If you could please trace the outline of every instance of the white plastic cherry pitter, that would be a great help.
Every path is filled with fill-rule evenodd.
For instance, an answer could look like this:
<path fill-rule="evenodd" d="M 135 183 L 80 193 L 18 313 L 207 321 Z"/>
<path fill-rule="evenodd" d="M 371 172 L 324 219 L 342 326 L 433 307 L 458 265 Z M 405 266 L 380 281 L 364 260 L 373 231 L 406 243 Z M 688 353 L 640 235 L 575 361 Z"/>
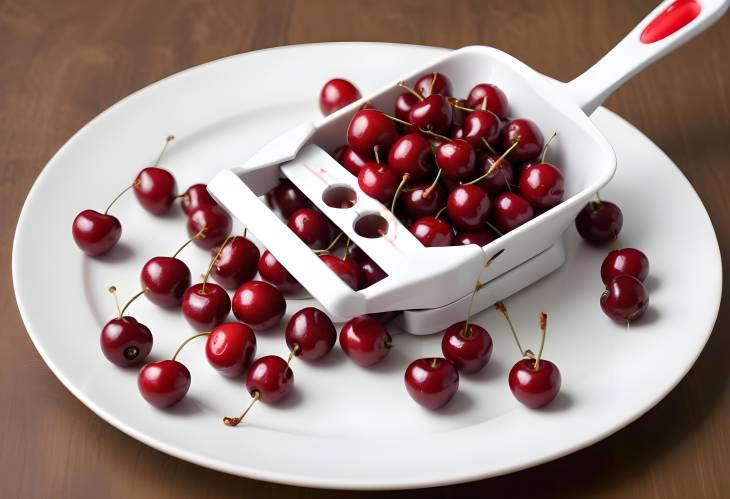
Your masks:
<path fill-rule="evenodd" d="M 478 293 L 472 310 L 479 311 L 544 277 L 562 264 L 565 256 L 561 236 L 588 201 L 613 177 L 617 160 L 612 148 L 588 117 L 609 94 L 638 71 L 708 27 L 724 13 L 730 0 L 670 1 L 661 3 L 610 52 L 583 74 L 566 84 L 547 78 L 504 52 L 484 46 L 471 46 L 456 50 L 392 82 L 325 118 L 302 124 L 271 141 L 240 167 L 222 171 L 208 184 L 208 189 L 221 205 L 238 218 L 336 320 L 346 320 L 358 315 L 403 310 L 395 322 L 402 329 L 413 334 L 436 333 L 464 318 L 477 275 L 491 256 L 505 250 L 482 275 L 487 285 Z M 466 95 L 472 86 L 483 81 L 496 84 L 510 96 L 509 115 L 530 118 L 546 133 L 558 132 L 549 152 L 550 160 L 563 169 L 566 192 L 565 201 L 485 246 L 424 247 L 384 205 L 360 191 L 357 179 L 329 155 L 345 141 L 346 131 L 352 115 L 367 102 L 388 113 L 401 90 L 397 84 L 401 80 L 410 85 L 422 74 L 441 72 L 452 80 L 454 95 Z M 317 257 L 260 198 L 286 177 L 291 180 L 335 225 L 387 273 L 387 277 L 363 290 L 353 291 Z M 356 194 L 356 202 L 350 209 L 328 206 L 322 196 L 329 189 L 345 186 Z M 381 237 L 366 237 L 358 233 L 355 222 L 368 215 L 382 225 Z"/>

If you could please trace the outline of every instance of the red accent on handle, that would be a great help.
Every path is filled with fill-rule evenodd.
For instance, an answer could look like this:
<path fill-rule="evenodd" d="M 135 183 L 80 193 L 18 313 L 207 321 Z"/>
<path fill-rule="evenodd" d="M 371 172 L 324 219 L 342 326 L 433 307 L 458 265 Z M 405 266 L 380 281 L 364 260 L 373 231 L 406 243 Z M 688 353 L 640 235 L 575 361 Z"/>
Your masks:
<path fill-rule="evenodd" d="M 677 0 L 662 12 L 649 23 L 642 32 L 640 36 L 641 43 L 649 44 L 660 40 L 674 33 L 686 25 L 698 16 L 701 11 L 701 5 L 695 0 Z"/>

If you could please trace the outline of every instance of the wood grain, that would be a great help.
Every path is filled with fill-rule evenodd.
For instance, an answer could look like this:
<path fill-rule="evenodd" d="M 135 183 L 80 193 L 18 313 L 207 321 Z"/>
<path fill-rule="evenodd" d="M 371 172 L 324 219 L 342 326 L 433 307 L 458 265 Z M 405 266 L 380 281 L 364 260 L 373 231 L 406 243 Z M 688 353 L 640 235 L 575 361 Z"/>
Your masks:
<path fill-rule="evenodd" d="M 79 127 L 123 96 L 172 73 L 223 56 L 277 45 L 340 40 L 371 40 L 457 47 L 470 44 L 487 44 L 505 50 L 544 73 L 565 80 L 575 77 L 620 39 L 655 4 L 651 0 L 471 1 L 362 0 L 356 3 L 332 0 L 182 1 L 107 0 L 1 0 L 0 7 L 0 255 L 7 282 L 0 290 L 0 311 L 4 320 L 0 363 L 0 498 L 90 497 L 183 498 L 240 496 L 249 497 L 467 497 L 730 498 L 730 476 L 725 467 L 730 458 L 730 396 L 726 353 L 730 351 L 730 307 L 724 302 L 710 343 L 686 379 L 648 415 L 613 436 L 585 450 L 543 466 L 498 478 L 458 486 L 405 493 L 362 494 L 292 488 L 229 476 L 180 461 L 140 444 L 99 419 L 81 404 L 53 376 L 34 349 L 19 318 L 9 278 L 12 238 L 20 209 L 31 184 L 49 158 Z M 677 162 L 701 196 L 715 225 L 723 254 L 730 249 L 730 68 L 726 58 L 730 44 L 730 15 L 706 33 L 625 85 L 606 104 L 641 129 Z M 677 248 L 666 248 L 677 253 L 678 261 L 701 265 L 701 255 L 682 255 Z M 692 238 L 691 227 L 676 227 Z"/>

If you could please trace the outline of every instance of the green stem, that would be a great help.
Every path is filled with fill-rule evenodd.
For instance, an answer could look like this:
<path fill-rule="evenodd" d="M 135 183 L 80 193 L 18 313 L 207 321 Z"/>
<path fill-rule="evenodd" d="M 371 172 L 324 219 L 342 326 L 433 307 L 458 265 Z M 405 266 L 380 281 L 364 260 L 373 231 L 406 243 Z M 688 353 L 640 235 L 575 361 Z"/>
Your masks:
<path fill-rule="evenodd" d="M 213 267 L 220 256 L 223 250 L 235 236 L 228 236 L 221 245 L 215 255 L 212 259 L 203 278 L 201 291 L 204 293 L 206 284 Z"/>
<path fill-rule="evenodd" d="M 149 288 L 145 287 L 145 288 L 137 293 L 131 298 L 130 299 L 121 310 L 120 313 L 120 317 L 121 319 L 124 315 L 124 314 L 127 309 L 131 304 L 133 302 L 140 296 L 148 292 Z"/>
<path fill-rule="evenodd" d="M 173 254 L 172 258 L 176 258 L 179 253 L 188 245 L 194 240 L 202 236 L 206 230 L 207 228 L 208 227 L 203 227 L 199 232 L 189 239 Z"/>
<path fill-rule="evenodd" d="M 541 340 L 539 349 L 534 365 L 534 369 L 537 370 L 539 369 L 539 363 L 543 352 L 546 334 L 547 319 L 547 315 L 545 312 L 541 312 L 539 316 L 539 320 L 541 336 Z"/>
<path fill-rule="evenodd" d="M 157 159 L 154 164 L 154 166 L 158 166 L 165 153 L 169 143 L 176 138 L 175 137 L 174 135 L 170 135 L 165 138 L 166 139 L 165 143 Z"/>
<path fill-rule="evenodd" d="M 398 186 L 391 203 L 390 211 L 395 215 L 395 206 L 398 198 L 403 188 L 410 177 L 410 175 L 407 171 L 402 177 L 400 184 Z"/>
<path fill-rule="evenodd" d="M 176 360 L 176 358 L 180 352 L 188 343 L 194 339 L 204 336 L 208 336 L 212 333 L 208 332 L 202 332 L 204 333 L 199 333 L 192 336 L 186 339 L 178 348 L 173 355 L 171 360 Z"/>
<path fill-rule="evenodd" d="M 420 100 L 418 101 L 423 101 L 423 96 L 422 96 L 414 89 L 406 85 L 404 81 L 400 81 L 397 85 L 402 88 L 403 88 L 415 96 Z"/>
<path fill-rule="evenodd" d="M 505 151 L 490 167 L 488 171 L 481 176 L 471 181 L 464 184 L 465 185 L 471 185 L 476 183 L 492 175 L 494 171 L 498 169 L 502 162 L 505 158 L 519 143 L 519 141 L 515 141 L 510 148 Z"/>
<path fill-rule="evenodd" d="M 545 145 L 541 156 L 540 162 L 543 163 L 545 162 L 545 159 L 548 148 L 550 144 L 556 136 L 558 132 L 553 132 L 553 134 Z"/>
<path fill-rule="evenodd" d="M 522 347 L 508 312 L 506 307 L 503 302 L 498 302 L 493 306 L 499 311 L 500 311 L 505 318 L 507 322 L 518 347 L 521 357 L 525 357 L 525 352 Z"/>
<path fill-rule="evenodd" d="M 108 214 L 109 209 L 110 209 L 119 198 L 129 190 L 139 185 L 140 181 L 141 180 L 136 180 L 134 183 L 128 186 L 123 190 L 115 197 L 113 199 L 106 208 L 103 213 L 104 215 Z"/>
<path fill-rule="evenodd" d="M 488 221 L 486 221 L 486 225 L 492 230 L 500 236 L 500 237 L 504 235 L 500 230 L 499 230 L 492 224 Z"/>

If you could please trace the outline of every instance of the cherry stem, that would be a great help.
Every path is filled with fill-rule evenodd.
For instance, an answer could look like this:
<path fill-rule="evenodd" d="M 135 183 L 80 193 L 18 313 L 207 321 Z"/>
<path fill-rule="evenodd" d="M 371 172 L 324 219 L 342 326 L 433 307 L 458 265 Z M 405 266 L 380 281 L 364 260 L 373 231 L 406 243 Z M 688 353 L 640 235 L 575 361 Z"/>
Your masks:
<path fill-rule="evenodd" d="M 482 268 L 481 268 L 476 280 L 475 285 L 470 298 L 467 311 L 467 317 L 461 335 L 463 338 L 467 339 L 471 337 L 470 320 L 472 313 L 472 309 L 475 298 L 477 294 L 486 284 L 481 282 L 481 277 L 485 269 L 489 267 L 495 259 L 501 255 L 504 251 L 504 248 L 496 253 L 486 261 Z"/>
<path fill-rule="evenodd" d="M 222 253 L 223 250 L 235 236 L 228 236 L 221 245 L 215 255 L 212 259 L 208 267 L 206 272 L 203 276 L 202 286 L 201 290 L 204 294 L 206 284 L 212 270 L 216 262 Z"/>
<path fill-rule="evenodd" d="M 289 365 L 292 359 L 300 353 L 301 349 L 299 344 L 295 343 L 288 357 L 287 361 L 287 365 Z"/>
<path fill-rule="evenodd" d="M 537 370 L 539 369 L 539 363 L 543 352 L 546 334 L 547 320 L 547 314 L 544 312 L 540 312 L 539 319 L 540 330 L 541 336 L 541 340 L 539 349 L 534 365 L 534 369 Z"/>
<path fill-rule="evenodd" d="M 422 133 L 438 138 L 445 141 L 450 142 L 453 140 L 450 138 L 427 129 L 419 129 Z"/>
<path fill-rule="evenodd" d="M 194 240 L 200 238 L 204 233 L 207 229 L 207 227 L 203 227 L 201 230 L 192 237 L 185 242 L 173 255 L 172 258 L 176 258 L 179 253 L 188 245 Z"/>
<path fill-rule="evenodd" d="M 433 368 L 437 368 L 439 363 L 439 362 L 438 358 L 432 358 L 431 360 L 430 367 Z"/>
<path fill-rule="evenodd" d="M 505 158 L 519 143 L 519 141 L 516 141 L 491 165 L 488 171 L 481 176 L 471 181 L 464 184 L 465 185 L 471 185 L 476 183 L 492 175 L 499 167 L 499 166 Z"/>
<path fill-rule="evenodd" d="M 175 139 L 175 135 L 170 135 L 166 137 L 165 143 L 157 159 L 154 164 L 154 166 L 158 166 L 163 157 L 170 142 Z"/>
<path fill-rule="evenodd" d="M 118 298 L 116 293 L 117 289 L 115 286 L 109 286 L 108 291 L 113 295 L 115 303 L 119 318 L 121 319 L 122 318 L 122 314 Z"/>
<path fill-rule="evenodd" d="M 507 322 L 518 347 L 521 356 L 524 357 L 528 354 L 523 349 L 519 340 L 516 332 L 508 312 L 506 307 L 503 302 L 499 301 L 494 306 L 505 318 Z"/>
<path fill-rule="evenodd" d="M 493 147 L 489 143 L 486 139 L 485 137 L 480 138 L 487 148 L 491 153 L 496 155 L 497 154 Z"/>
<path fill-rule="evenodd" d="M 406 85 L 404 81 L 399 81 L 397 85 L 402 88 L 403 88 L 415 96 L 420 100 L 418 101 L 423 101 L 424 98 L 414 89 Z"/>
<path fill-rule="evenodd" d="M 349 237 L 348 237 L 345 244 L 344 250 L 344 254 L 342 260 L 345 261 L 347 260 L 348 256 L 349 247 L 351 243 L 351 241 Z"/>
<path fill-rule="evenodd" d="M 225 425 L 233 427 L 237 426 L 244 418 L 253 406 L 261 397 L 259 391 L 254 391 L 252 400 L 240 416 L 236 417 L 224 417 L 223 421 Z"/>
<path fill-rule="evenodd" d="M 446 208 L 446 206 L 444 206 L 438 211 L 434 217 L 435 219 L 439 219 L 440 216 Z"/>
<path fill-rule="evenodd" d="M 423 198 L 427 199 L 431 194 L 435 188 L 439 180 L 442 173 L 442 169 L 439 167 L 437 174 L 434 180 L 430 186 L 426 189 L 423 191 L 422 196 Z"/>
<path fill-rule="evenodd" d="M 557 135 L 557 132 L 553 132 L 553 133 L 545 145 L 543 149 L 543 151 L 540 160 L 541 163 L 544 163 L 547 151 L 550 144 Z"/>
<path fill-rule="evenodd" d="M 247 237 L 247 227 L 244 227 L 244 229 L 242 237 L 245 238 Z"/>
<path fill-rule="evenodd" d="M 394 116 L 390 115 L 386 113 L 381 113 L 385 116 L 391 120 L 404 125 L 407 126 L 412 126 L 412 124 L 406 121 L 400 119 Z"/>
<path fill-rule="evenodd" d="M 202 332 L 204 333 L 199 333 L 192 336 L 188 338 L 178 347 L 173 356 L 171 360 L 176 360 L 176 358 L 181 351 L 188 343 L 194 339 L 204 336 L 208 336 L 212 333 L 208 332 Z"/>
<path fill-rule="evenodd" d="M 141 181 L 138 178 L 135 182 L 128 186 L 124 189 L 115 197 L 112 200 L 106 208 L 102 214 L 107 215 L 109 210 L 119 198 L 129 190 L 139 185 Z"/>
<path fill-rule="evenodd" d="M 399 196 L 403 188 L 409 179 L 411 175 L 407 172 L 403 174 L 403 175 L 400 183 L 397 188 L 391 203 L 391 207 L 390 208 L 391 212 L 395 214 L 395 206 Z"/>
<path fill-rule="evenodd" d="M 318 250 L 314 250 L 314 253 L 318 255 L 325 255 L 330 253 L 331 251 L 336 245 L 343 234 L 343 232 L 340 232 L 325 249 Z"/>
<path fill-rule="evenodd" d="M 449 98 L 448 101 L 450 105 L 454 108 L 462 110 L 468 112 L 472 112 L 476 110 L 462 105 L 461 104 L 458 99 L 453 98 Z"/>
<path fill-rule="evenodd" d="M 375 159 L 377 164 L 381 164 L 379 154 L 380 145 L 375 145 L 373 149 L 374 149 L 374 153 Z"/>
<path fill-rule="evenodd" d="M 602 201 L 598 191 L 595 193 L 596 201 L 599 203 L 603 202 Z"/>
<path fill-rule="evenodd" d="M 505 235 L 492 224 L 488 221 L 486 221 L 486 225 L 492 230 L 500 236 L 501 236 Z"/>
<path fill-rule="evenodd" d="M 488 96 L 485 94 L 483 97 L 481 105 L 481 110 L 487 110 L 487 106 Z"/>
<path fill-rule="evenodd" d="M 124 306 L 121 310 L 120 313 L 120 318 L 122 318 L 124 314 L 127 309 L 131 304 L 133 302 L 139 297 L 148 292 L 149 292 L 149 288 L 145 287 L 144 289 L 140 291 L 130 298 L 130 299 Z M 115 298 L 116 300 L 116 296 L 115 294 Z"/>
<path fill-rule="evenodd" d="M 433 75 L 429 88 L 429 94 L 430 96 L 433 92 L 433 88 L 435 84 L 437 76 L 437 73 L 435 72 L 434 71 Z"/>

